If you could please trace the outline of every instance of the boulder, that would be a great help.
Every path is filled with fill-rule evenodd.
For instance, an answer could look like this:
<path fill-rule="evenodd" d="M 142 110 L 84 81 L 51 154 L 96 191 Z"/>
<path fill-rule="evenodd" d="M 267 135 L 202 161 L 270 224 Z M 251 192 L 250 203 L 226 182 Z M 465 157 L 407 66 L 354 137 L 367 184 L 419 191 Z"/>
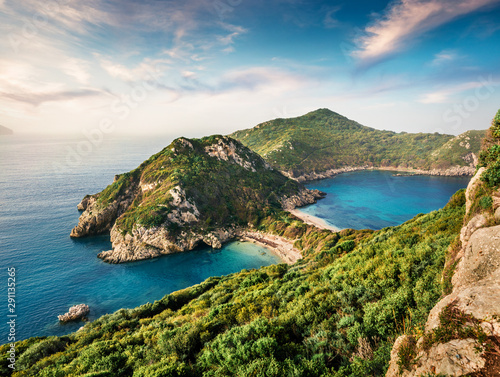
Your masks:
<path fill-rule="evenodd" d="M 85 304 L 80 304 L 71 307 L 68 312 L 63 315 L 59 315 L 58 317 L 59 321 L 63 322 L 67 322 L 72 321 L 81 320 L 85 319 L 88 314 L 89 314 L 90 310 L 89 306 Z"/>

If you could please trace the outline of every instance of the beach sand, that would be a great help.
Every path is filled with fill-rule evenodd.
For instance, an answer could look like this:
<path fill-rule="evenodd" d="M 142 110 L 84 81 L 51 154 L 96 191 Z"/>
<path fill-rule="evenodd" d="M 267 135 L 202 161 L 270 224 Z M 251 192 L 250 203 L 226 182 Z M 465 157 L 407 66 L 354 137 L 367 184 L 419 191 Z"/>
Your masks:
<path fill-rule="evenodd" d="M 303 212 L 297 209 L 295 209 L 288 212 L 297 217 L 307 224 L 313 225 L 321 229 L 325 229 L 330 230 L 334 232 L 337 232 L 341 230 L 341 229 L 330 225 L 324 220 L 315 216 L 310 215 Z"/>
<path fill-rule="evenodd" d="M 263 246 L 267 248 L 280 257 L 287 264 L 291 265 L 298 261 L 302 256 L 301 252 L 293 246 L 293 243 L 294 242 L 279 236 L 258 232 L 248 231 L 244 231 L 239 238 L 243 241 L 251 242 L 256 243 Z"/>

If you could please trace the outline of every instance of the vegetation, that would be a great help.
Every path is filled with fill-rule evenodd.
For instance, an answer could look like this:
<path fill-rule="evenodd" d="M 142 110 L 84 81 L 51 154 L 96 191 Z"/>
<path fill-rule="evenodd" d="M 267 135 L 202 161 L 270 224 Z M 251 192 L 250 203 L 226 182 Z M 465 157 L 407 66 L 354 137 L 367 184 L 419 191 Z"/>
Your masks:
<path fill-rule="evenodd" d="M 429 312 L 442 293 L 441 276 L 447 248 L 459 231 L 464 213 L 464 194 L 462 190 L 441 210 L 417 217 L 399 226 L 386 228 L 376 232 L 347 230 L 335 233 L 303 224 L 287 213 L 279 212 L 262 219 L 257 226 L 260 230 L 297 237 L 296 246 L 304 251 L 305 258 L 292 266 L 281 264 L 208 279 L 203 283 L 169 295 L 158 301 L 130 310 L 122 310 L 85 325 L 83 329 L 66 337 L 34 338 L 17 343 L 20 360 L 19 369 L 13 373 L 7 366 L 8 344 L 0 348 L 2 356 L 0 374 L 18 376 L 265 376 L 381 376 L 385 373 L 393 340 L 408 327 L 423 324 Z"/>
<path fill-rule="evenodd" d="M 466 166 L 473 162 L 470 152 L 478 154 L 485 131 L 469 131 L 456 137 L 450 135 L 418 133 L 420 134 L 399 133 L 378 130 L 364 126 L 327 109 L 320 109 L 300 117 L 287 119 L 277 119 L 260 124 L 254 128 L 235 132 L 231 136 L 239 140 L 244 144 L 261 155 L 276 169 L 292 173 L 296 176 L 349 166 L 402 167 L 410 167 L 427 169 L 436 168 L 446 168 L 457 165 Z"/>
<path fill-rule="evenodd" d="M 488 169 L 482 174 L 482 179 L 490 189 L 500 186 L 500 110 L 499 110 L 493 120 L 492 125 L 488 131 L 487 136 L 484 142 L 483 149 L 480 155 L 480 162 L 479 167 L 484 166 Z"/>
<path fill-rule="evenodd" d="M 172 235 L 183 230 L 179 223 L 168 220 L 172 212 L 178 208 L 172 204 L 172 188 L 179 187 L 185 191 L 187 201 L 196 207 L 200 214 L 198 220 L 185 225 L 190 228 L 207 232 L 222 226 L 256 224 L 265 217 L 281 209 L 280 199 L 284 196 L 290 196 L 298 193 L 302 186 L 270 168 L 262 158 L 236 141 L 222 136 L 213 136 L 200 139 L 177 139 L 169 146 L 150 158 L 133 171 L 118 176 L 116 180 L 98 195 L 99 206 L 107 206 L 127 195 L 134 197 L 132 204 L 116 221 L 117 226 L 124 232 L 131 232 L 134 226 L 141 225 L 146 227 L 163 226 L 167 227 Z M 214 145 L 229 145 L 235 148 L 226 151 L 230 156 L 226 159 L 209 156 L 206 149 Z M 142 191 L 140 185 L 144 186 L 151 185 L 151 190 Z M 236 154 L 234 160 L 231 153 Z"/>

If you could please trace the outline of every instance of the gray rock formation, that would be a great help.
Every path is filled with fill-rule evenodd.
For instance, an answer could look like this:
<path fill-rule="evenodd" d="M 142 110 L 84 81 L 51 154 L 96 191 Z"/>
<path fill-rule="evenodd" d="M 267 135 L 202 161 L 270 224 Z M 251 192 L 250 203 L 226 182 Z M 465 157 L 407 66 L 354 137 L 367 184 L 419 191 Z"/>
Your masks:
<path fill-rule="evenodd" d="M 462 243 L 461 249 L 457 255 L 460 259 L 452 279 L 453 289 L 452 293 L 442 299 L 430 312 L 425 328 L 426 334 L 441 325 L 439 317 L 444 308 L 452 304 L 460 311 L 473 317 L 480 325 L 486 335 L 500 340 L 500 225 L 487 227 L 489 220 L 485 214 L 480 214 L 475 216 L 463 227 L 460 235 Z M 422 349 L 422 337 L 417 343 L 417 361 L 411 370 L 406 370 L 399 374 L 398 359 L 398 351 L 406 338 L 400 337 L 395 343 L 392 351 L 388 377 L 402 376 L 407 377 L 441 374 L 453 376 L 463 376 L 480 371 L 485 367 L 485 350 L 478 352 L 482 345 L 478 343 L 478 339 L 456 339 L 443 344 L 434 344 L 427 352 Z M 480 182 L 479 178 L 485 169 L 480 169 L 469 184 L 466 191 L 466 204 L 467 212 L 471 209 L 475 193 Z"/>
<path fill-rule="evenodd" d="M 63 315 L 59 315 L 58 317 L 59 321 L 63 322 L 67 322 L 72 321 L 81 320 L 85 319 L 88 314 L 89 314 L 90 310 L 89 306 L 85 304 L 80 304 L 71 307 L 68 312 Z"/>
<path fill-rule="evenodd" d="M 284 196 L 280 201 L 283 209 L 287 211 L 293 210 L 293 209 L 315 203 L 319 199 L 326 197 L 326 193 L 320 191 L 315 189 L 316 190 L 303 189 L 296 195 L 290 197 Z"/>

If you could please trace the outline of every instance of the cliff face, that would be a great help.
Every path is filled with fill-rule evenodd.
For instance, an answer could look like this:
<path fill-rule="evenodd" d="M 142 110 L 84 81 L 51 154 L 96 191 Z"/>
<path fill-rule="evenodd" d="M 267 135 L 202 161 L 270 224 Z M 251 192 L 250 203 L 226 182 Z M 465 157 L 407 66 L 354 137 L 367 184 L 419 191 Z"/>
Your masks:
<path fill-rule="evenodd" d="M 259 220 L 273 212 L 313 203 L 324 195 L 316 190 L 308 190 L 274 170 L 259 156 L 233 139 L 220 135 L 199 140 L 180 138 L 132 171 L 115 177 L 115 181 L 99 194 L 85 197 L 77 208 L 83 211 L 78 224 L 71 232 L 71 237 L 81 237 L 110 232 L 113 249 L 99 254 L 100 258 L 112 264 L 156 257 L 165 254 L 190 250 L 202 243 L 217 248 L 240 233 L 241 229 L 258 224 Z"/>
<path fill-rule="evenodd" d="M 479 164 L 482 165 L 468 185 L 466 192 L 466 213 L 458 247 L 450 248 L 447 266 L 452 271 L 456 265 L 451 281 L 452 288 L 448 295 L 441 299 L 431 311 L 425 326 L 424 335 L 417 340 L 414 335 L 404 335 L 397 339 L 391 354 L 391 363 L 387 376 L 391 377 L 401 375 L 407 377 L 426 375 L 477 376 L 493 376 L 500 375 L 500 224 L 500 191 L 497 180 L 500 160 L 500 116 L 497 114 L 483 147 Z"/>

